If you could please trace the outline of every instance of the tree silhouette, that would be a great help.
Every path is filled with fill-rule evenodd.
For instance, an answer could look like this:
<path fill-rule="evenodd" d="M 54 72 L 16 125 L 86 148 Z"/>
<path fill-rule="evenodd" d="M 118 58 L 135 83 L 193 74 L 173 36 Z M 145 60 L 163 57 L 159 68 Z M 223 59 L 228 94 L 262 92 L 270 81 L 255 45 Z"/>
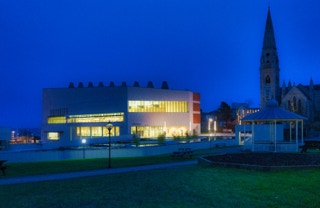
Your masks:
<path fill-rule="evenodd" d="M 218 109 L 218 120 L 224 123 L 225 123 L 225 127 L 228 128 L 233 128 L 232 123 L 233 119 L 231 107 L 225 102 L 221 102 L 220 107 Z"/>

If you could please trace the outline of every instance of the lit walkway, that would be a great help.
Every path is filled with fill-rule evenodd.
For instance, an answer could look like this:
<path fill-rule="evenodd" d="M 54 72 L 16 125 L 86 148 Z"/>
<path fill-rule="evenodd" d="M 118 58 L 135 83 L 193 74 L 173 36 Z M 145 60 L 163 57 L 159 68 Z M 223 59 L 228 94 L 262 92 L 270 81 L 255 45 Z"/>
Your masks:
<path fill-rule="evenodd" d="M 24 183 L 37 182 L 54 180 L 58 180 L 75 178 L 91 176 L 111 174 L 129 172 L 149 170 L 156 169 L 169 168 L 182 166 L 189 165 L 194 165 L 198 163 L 197 160 L 188 160 L 190 161 L 175 162 L 162 164 L 158 164 L 142 166 L 129 167 L 119 168 L 114 168 L 98 170 L 94 170 L 74 172 L 65 173 L 49 174 L 29 176 L 20 177 L 6 178 L 1 176 L 0 181 L 0 185 L 17 184 Z"/>

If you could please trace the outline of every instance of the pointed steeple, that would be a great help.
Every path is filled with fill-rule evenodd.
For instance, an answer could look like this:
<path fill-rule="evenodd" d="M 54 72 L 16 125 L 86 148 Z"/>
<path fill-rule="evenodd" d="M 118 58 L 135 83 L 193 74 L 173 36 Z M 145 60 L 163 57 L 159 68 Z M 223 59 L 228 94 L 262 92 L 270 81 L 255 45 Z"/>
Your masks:
<path fill-rule="evenodd" d="M 263 49 L 272 49 L 276 50 L 276 45 L 274 31 L 272 21 L 270 9 L 270 7 L 268 7 L 268 11 L 266 23 L 264 36 L 263 45 Z"/>
<path fill-rule="evenodd" d="M 291 81 L 289 81 L 288 84 L 288 90 L 291 90 L 292 86 Z"/>
<path fill-rule="evenodd" d="M 279 61 L 277 51 L 275 38 L 273 26 L 271 16 L 270 7 L 268 7 L 268 11 L 267 16 L 265 28 L 263 43 L 262 52 L 260 63 L 260 69 L 273 68 L 274 68 L 279 71 Z"/>
<path fill-rule="evenodd" d="M 281 104 L 281 92 L 279 80 L 280 80 L 280 74 L 279 61 L 277 51 L 275 38 L 273 26 L 271 16 L 270 7 L 268 7 L 267 19 L 266 20 L 265 31 L 263 41 L 262 52 L 260 62 L 260 106 L 263 108 L 271 98 L 276 99 Z"/>
<path fill-rule="evenodd" d="M 309 88 L 310 92 L 312 92 L 313 94 L 314 89 L 314 85 L 312 77 L 310 80 Z"/>

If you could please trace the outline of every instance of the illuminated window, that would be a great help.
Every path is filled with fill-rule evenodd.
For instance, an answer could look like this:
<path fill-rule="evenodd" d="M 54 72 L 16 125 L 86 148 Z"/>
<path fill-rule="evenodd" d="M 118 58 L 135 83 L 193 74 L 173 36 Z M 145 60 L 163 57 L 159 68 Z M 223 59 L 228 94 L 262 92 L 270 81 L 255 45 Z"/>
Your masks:
<path fill-rule="evenodd" d="M 76 127 L 76 135 L 79 137 L 86 137 L 90 138 L 97 137 L 107 137 L 109 134 L 109 133 L 108 129 L 104 126 L 83 126 L 79 127 Z M 119 126 L 115 126 L 111 129 L 110 133 L 110 136 L 119 136 L 120 134 L 120 130 Z"/>
<path fill-rule="evenodd" d="M 131 112 L 176 112 L 180 113 L 184 112 L 188 112 L 188 102 L 186 101 L 136 101 L 132 100 L 127 102 L 129 107 L 128 111 Z"/>
<path fill-rule="evenodd" d="M 162 132 L 163 134 L 163 126 L 132 126 L 131 129 L 131 134 L 135 134 L 139 135 L 140 138 L 157 138 Z"/>
<path fill-rule="evenodd" d="M 81 136 L 91 136 L 91 134 L 90 127 L 81 127 L 81 131 L 79 132 L 81 132 Z"/>
<path fill-rule="evenodd" d="M 108 122 L 123 122 L 124 120 L 124 113 L 110 113 L 108 114 L 88 114 L 74 115 L 70 115 L 67 120 L 68 123 L 89 123 Z"/>
<path fill-rule="evenodd" d="M 119 136 L 120 134 L 120 128 L 117 126 L 113 126 L 113 127 L 110 132 L 110 136 Z M 103 136 L 107 136 L 109 135 L 109 131 L 108 131 L 107 127 L 104 126 L 103 129 Z"/>
<path fill-rule="evenodd" d="M 50 140 L 56 141 L 59 140 L 59 133 L 57 132 L 48 132 L 47 135 L 47 139 Z"/>
<path fill-rule="evenodd" d="M 102 134 L 102 127 L 92 127 L 91 129 L 91 133 L 92 137 L 97 137 L 98 136 L 99 137 L 100 136 L 101 138 Z"/>
<path fill-rule="evenodd" d="M 66 117 L 64 116 L 52 116 L 54 117 L 49 117 L 48 120 L 48 124 L 65 124 L 66 122 Z"/>
<path fill-rule="evenodd" d="M 131 134 L 137 134 L 140 138 L 144 138 L 157 139 L 157 137 L 161 134 L 165 133 L 166 137 L 181 136 L 186 136 L 186 134 L 188 131 L 188 127 L 186 126 L 165 126 L 167 127 L 161 126 L 131 126 Z"/>
<path fill-rule="evenodd" d="M 87 114 L 71 115 L 67 116 L 69 117 L 61 116 L 54 116 L 48 117 L 48 124 L 56 124 L 75 123 L 90 123 L 109 122 L 123 122 L 124 120 L 124 113 L 109 113 L 107 114 L 104 113 L 100 114 Z"/>

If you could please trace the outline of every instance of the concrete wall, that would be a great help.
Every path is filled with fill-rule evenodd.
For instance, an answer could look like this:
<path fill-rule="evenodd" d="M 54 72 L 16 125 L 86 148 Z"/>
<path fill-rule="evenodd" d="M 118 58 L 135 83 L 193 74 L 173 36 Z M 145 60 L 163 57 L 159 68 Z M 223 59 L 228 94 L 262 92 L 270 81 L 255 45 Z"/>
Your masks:
<path fill-rule="evenodd" d="M 36 150 L 24 151 L 0 151 L 0 159 L 8 160 L 8 162 L 28 162 L 51 161 L 61 160 L 78 159 L 82 159 L 85 152 L 85 158 L 108 158 L 108 150 L 105 148 L 101 148 L 99 149 L 87 149 L 83 152 L 83 149 L 71 150 Z M 204 149 L 212 147 L 215 147 L 215 144 L 219 143 L 224 143 L 228 146 L 239 145 L 238 140 L 234 139 L 227 139 L 223 140 L 210 141 L 206 141 L 189 143 L 181 144 L 175 144 L 159 146 L 149 147 L 127 148 L 111 149 L 111 157 L 113 158 L 130 157 L 149 156 L 165 154 L 170 154 L 174 151 L 176 151 L 180 148 L 192 148 L 193 150 L 200 149 Z"/>

